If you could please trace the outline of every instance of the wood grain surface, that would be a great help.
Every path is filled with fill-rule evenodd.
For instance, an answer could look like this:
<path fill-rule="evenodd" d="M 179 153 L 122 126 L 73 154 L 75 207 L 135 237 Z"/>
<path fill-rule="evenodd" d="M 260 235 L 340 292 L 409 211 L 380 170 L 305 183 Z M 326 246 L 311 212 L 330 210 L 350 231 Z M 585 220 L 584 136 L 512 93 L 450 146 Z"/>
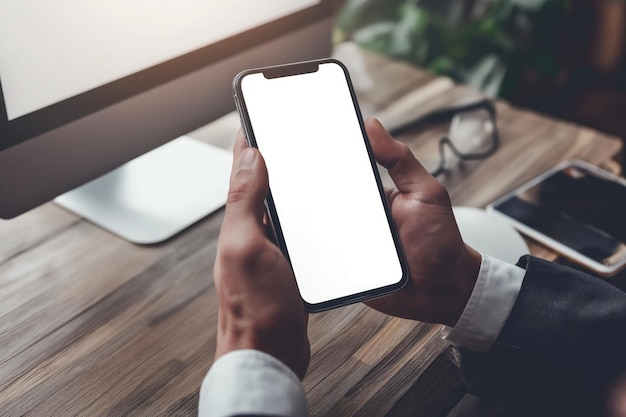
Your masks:
<path fill-rule="evenodd" d="M 49 203 L 11 221 L 0 221 L 0 416 L 196 416 L 198 390 L 214 356 L 217 309 L 212 272 L 218 234 L 224 211 L 220 210 L 162 245 L 135 246 Z M 451 349 L 442 337 L 443 327 L 384 316 L 360 304 L 312 316 L 310 322 L 312 360 L 305 383 L 310 416 L 445 415 L 464 393 Z M 620 141 L 591 130 L 497 103 L 502 145 L 495 155 L 484 161 L 462 164 L 443 177 L 454 204 L 480 207 L 563 160 L 576 157 L 601 166 L 620 152 Z M 367 53 L 345 57 L 348 65 L 358 71 L 364 65 L 366 81 L 356 86 L 365 115 L 378 115 L 388 127 L 437 107 L 479 97 L 475 91 L 414 68 Z M 410 133 L 401 137 L 422 158 L 432 157 L 432 143 L 440 132 Z M 551 259 L 556 255 L 531 242 L 532 253 Z M 213 129 L 196 132 L 198 138 L 211 141 Z M 235 138 L 233 124 L 225 122 L 229 138 Z"/>

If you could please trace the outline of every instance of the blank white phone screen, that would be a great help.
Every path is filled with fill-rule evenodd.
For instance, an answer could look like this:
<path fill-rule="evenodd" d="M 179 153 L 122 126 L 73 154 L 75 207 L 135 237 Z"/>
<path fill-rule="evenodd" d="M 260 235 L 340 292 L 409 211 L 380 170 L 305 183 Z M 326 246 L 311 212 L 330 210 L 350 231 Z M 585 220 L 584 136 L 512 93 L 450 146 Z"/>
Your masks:
<path fill-rule="evenodd" d="M 377 185 L 346 78 L 342 68 L 334 63 L 323 63 L 316 72 L 268 79 L 261 72 L 245 76 L 241 83 L 241 90 L 257 145 L 266 162 L 272 196 L 298 286 L 304 302 L 315 304 L 398 283 L 402 278 L 402 269 Z"/>

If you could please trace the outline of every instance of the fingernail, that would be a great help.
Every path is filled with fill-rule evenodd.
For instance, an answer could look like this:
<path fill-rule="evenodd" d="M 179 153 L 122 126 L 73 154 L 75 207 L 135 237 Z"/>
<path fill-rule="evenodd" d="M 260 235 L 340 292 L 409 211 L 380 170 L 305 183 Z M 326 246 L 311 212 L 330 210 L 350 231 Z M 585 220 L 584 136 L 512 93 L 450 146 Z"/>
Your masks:
<path fill-rule="evenodd" d="M 242 151 L 241 159 L 240 157 L 239 167 L 242 168 L 249 168 L 253 165 L 256 155 L 256 154 L 252 149 L 248 148 L 247 148 Z"/>
<path fill-rule="evenodd" d="M 375 117 L 372 117 L 373 121 L 381 127 L 384 128 L 384 127 L 379 119 Z"/>

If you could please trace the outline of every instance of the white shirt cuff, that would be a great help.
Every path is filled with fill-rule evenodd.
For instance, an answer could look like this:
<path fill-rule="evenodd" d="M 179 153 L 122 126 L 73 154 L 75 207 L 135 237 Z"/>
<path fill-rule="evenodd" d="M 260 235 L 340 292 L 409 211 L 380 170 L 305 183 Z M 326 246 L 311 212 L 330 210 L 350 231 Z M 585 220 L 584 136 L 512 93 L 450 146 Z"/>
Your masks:
<path fill-rule="evenodd" d="M 525 273 L 525 269 L 482 254 L 482 259 L 478 277 L 475 286 L 468 302 L 460 318 L 455 326 L 449 330 L 446 339 L 455 345 L 479 352 L 487 351 L 496 339 L 509 316 L 519 293 Z"/>
<path fill-rule="evenodd" d="M 198 415 L 202 417 L 222 417 L 245 414 L 281 416 L 307 416 L 306 400 L 302 384 L 298 377 L 285 365 L 281 361 L 266 353 L 254 350 L 236 350 L 221 357 L 214 363 L 203 381 L 200 392 Z"/>

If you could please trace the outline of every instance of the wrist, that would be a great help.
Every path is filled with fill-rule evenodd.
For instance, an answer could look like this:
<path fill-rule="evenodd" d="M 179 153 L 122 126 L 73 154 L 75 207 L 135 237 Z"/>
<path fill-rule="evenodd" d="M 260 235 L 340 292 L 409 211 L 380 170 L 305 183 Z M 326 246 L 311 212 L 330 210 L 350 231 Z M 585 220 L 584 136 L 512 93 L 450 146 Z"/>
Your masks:
<path fill-rule="evenodd" d="M 297 340 L 285 336 L 275 343 L 268 343 L 265 336 L 253 329 L 248 329 L 236 328 L 225 326 L 218 326 L 217 339 L 215 355 L 215 361 L 228 353 L 238 350 L 248 350 L 248 349 L 260 351 L 270 355 L 289 367 L 300 379 L 303 379 L 307 369 L 310 357 L 310 351 L 308 341 L 305 334 L 301 341 L 299 336 Z"/>
<path fill-rule="evenodd" d="M 466 244 L 464 254 L 460 259 L 454 275 L 456 289 L 453 303 L 448 315 L 443 323 L 450 327 L 454 327 L 457 323 L 462 314 L 465 309 L 473 291 L 478 277 L 482 260 L 482 255 L 478 252 Z"/>
<path fill-rule="evenodd" d="M 246 350 L 250 349 L 255 350 L 260 350 L 254 340 L 250 333 L 242 331 L 236 331 L 220 326 L 217 331 L 217 335 L 215 355 L 215 360 L 233 351 L 240 350 Z"/>

